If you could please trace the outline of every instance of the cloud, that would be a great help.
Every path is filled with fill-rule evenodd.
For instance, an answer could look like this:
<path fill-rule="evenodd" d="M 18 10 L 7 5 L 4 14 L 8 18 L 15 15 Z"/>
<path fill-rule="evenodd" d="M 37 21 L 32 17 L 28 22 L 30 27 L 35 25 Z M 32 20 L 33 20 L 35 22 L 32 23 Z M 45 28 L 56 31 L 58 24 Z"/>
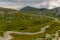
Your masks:
<path fill-rule="evenodd" d="M 32 5 L 33 7 L 42 8 L 46 8 L 51 9 L 56 7 L 60 7 L 60 0 L 51 0 L 53 1 L 50 0 L 48 1 L 44 1 L 40 3 L 35 3 L 37 4 Z"/>
<path fill-rule="evenodd" d="M 22 8 L 22 5 L 18 5 L 17 3 L 9 2 L 2 2 L 1 0 L 0 5 L 0 7 L 10 8 L 15 9 Z"/>
<path fill-rule="evenodd" d="M 38 8 L 42 8 L 42 7 L 51 9 L 52 8 L 59 7 L 60 5 L 60 0 L 0 0 L 0 6 L 3 7 L 10 8 L 17 9 L 21 8 L 20 9 L 26 6 L 30 6 Z"/>

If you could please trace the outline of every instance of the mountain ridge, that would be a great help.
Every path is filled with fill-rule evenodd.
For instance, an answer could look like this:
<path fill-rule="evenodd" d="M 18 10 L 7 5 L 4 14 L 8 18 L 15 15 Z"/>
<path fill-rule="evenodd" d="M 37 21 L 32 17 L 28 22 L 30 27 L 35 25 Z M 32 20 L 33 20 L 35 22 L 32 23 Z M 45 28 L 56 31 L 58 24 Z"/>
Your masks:
<path fill-rule="evenodd" d="M 31 12 L 32 13 L 33 12 L 35 14 L 41 14 L 50 16 L 54 16 L 59 17 L 60 15 L 60 7 L 57 7 L 53 9 L 41 8 L 37 9 L 39 8 L 29 7 L 31 6 L 27 6 L 23 8 L 19 11 L 26 12 Z"/>
<path fill-rule="evenodd" d="M 10 12 L 17 11 L 17 10 L 9 8 L 0 7 L 0 12 L 8 12 L 6 11 Z"/>

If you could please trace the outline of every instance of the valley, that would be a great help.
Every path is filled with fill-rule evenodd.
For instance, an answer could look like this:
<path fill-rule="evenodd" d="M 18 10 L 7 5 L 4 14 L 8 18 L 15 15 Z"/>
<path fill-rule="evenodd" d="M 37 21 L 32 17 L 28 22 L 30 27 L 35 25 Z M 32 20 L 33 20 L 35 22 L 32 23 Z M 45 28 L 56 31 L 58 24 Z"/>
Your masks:
<path fill-rule="evenodd" d="M 53 12 L 52 10 L 54 9 L 50 10 L 46 9 L 42 8 L 44 9 L 38 9 L 40 10 L 37 9 L 28 7 L 28 9 L 28 11 L 26 10 L 27 11 L 23 10 L 17 10 L 7 9 L 8 10 L 10 11 L 5 11 L 7 10 L 5 9 L 0 12 L 0 32 L 2 32 L 0 36 L 0 40 L 37 40 L 41 38 L 43 39 L 46 38 L 46 35 L 50 35 L 52 37 L 51 40 L 52 40 L 53 36 L 52 34 L 55 34 L 56 31 L 60 30 L 60 17 L 54 12 L 56 11 Z M 26 6 L 25 8 L 22 9 L 24 9 L 27 8 Z M 55 13 L 55 15 L 52 14 Z M 29 10 L 29 8 L 30 8 L 30 9 Z M 32 10 L 33 9 L 35 10 Z M 51 13 L 51 14 L 50 15 L 50 13 Z M 56 15 L 57 15 L 57 16 L 56 17 Z M 55 36 L 54 35 L 54 37 L 55 37 Z M 56 38 L 57 38 L 57 37 L 56 36 Z"/>

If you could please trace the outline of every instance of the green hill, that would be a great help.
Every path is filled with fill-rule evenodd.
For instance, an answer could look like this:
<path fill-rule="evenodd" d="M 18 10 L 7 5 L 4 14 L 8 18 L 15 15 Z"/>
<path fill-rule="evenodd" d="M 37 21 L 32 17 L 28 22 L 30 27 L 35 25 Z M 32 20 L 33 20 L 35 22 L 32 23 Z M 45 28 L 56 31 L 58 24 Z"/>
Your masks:
<path fill-rule="evenodd" d="M 6 8 L 0 7 L 0 13 L 3 12 L 13 12 L 18 10 Z"/>
<path fill-rule="evenodd" d="M 53 21 L 53 19 L 46 17 L 42 15 L 41 16 L 39 15 L 33 14 L 29 14 L 21 12 L 14 12 L 10 14 L 8 13 L 0 14 L 0 31 L 29 31 L 27 32 L 31 31 L 29 32 L 35 32 L 39 30 L 40 30 L 40 28 L 48 24 L 51 24 L 49 23 Z M 24 30 L 25 29 L 27 30 Z M 35 30 L 34 31 L 34 29 L 35 29 Z"/>
<path fill-rule="evenodd" d="M 45 27 L 46 25 L 50 25 L 50 27 L 46 29 L 46 31 L 45 32 L 41 34 L 34 35 L 30 36 L 32 35 L 21 35 L 11 34 L 16 38 L 11 39 L 14 40 L 33 40 L 38 37 L 39 39 L 40 37 L 44 38 L 46 34 L 52 34 L 50 35 L 54 34 L 57 30 L 60 30 L 60 20 L 58 19 L 58 22 L 56 22 L 55 18 L 57 17 L 58 18 L 60 17 L 59 14 L 60 14 L 59 9 L 60 8 L 50 9 L 52 10 L 44 8 L 39 9 L 31 7 L 27 6 L 29 7 L 26 7 L 20 10 L 9 9 L 5 8 L 0 8 L 0 11 L 4 13 L 1 14 L 0 12 L 0 32 L 12 31 L 23 32 L 37 32 L 41 30 L 41 28 Z M 2 34 L 2 33 L 1 32 L 1 34 Z"/>

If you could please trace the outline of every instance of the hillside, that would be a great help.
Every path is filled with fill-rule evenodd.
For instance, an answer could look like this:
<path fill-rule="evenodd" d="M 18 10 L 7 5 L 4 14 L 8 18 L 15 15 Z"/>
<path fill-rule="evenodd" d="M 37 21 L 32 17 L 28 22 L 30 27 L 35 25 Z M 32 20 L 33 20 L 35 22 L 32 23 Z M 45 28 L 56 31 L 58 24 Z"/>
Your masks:
<path fill-rule="evenodd" d="M 13 12 L 18 10 L 6 8 L 0 7 L 0 12 Z"/>
<path fill-rule="evenodd" d="M 12 35 L 12 36 L 15 37 L 10 40 L 35 40 L 36 38 L 45 38 L 46 34 L 49 34 L 52 35 L 52 34 L 55 34 L 55 33 L 57 30 L 60 30 L 60 18 L 59 18 L 60 16 L 58 16 L 60 14 L 60 12 L 59 12 L 59 8 L 51 9 L 51 10 L 45 8 L 40 8 L 41 9 L 33 8 L 33 7 L 29 7 L 29 6 L 22 9 L 21 10 L 7 9 L 7 8 L 0 8 L 0 11 L 2 11 L 3 12 L 3 14 L 0 13 L 0 31 L 1 33 L 0 34 L 1 37 L 3 35 L 3 33 L 6 33 L 7 32 L 7 34 L 6 35 L 5 34 L 3 38 L 6 37 L 6 35 L 8 34 L 8 36 L 10 31 L 14 31 L 10 35 Z M 47 29 L 45 26 L 49 25 L 49 27 Z M 29 35 L 20 35 L 25 33 L 25 34 L 29 34 Z M 30 33 L 34 35 L 30 35 Z M 8 39 L 9 37 L 5 38 Z M 44 28 L 46 28 L 45 30 Z M 17 32 L 19 32 L 18 34 Z M 26 31 L 27 33 L 25 33 Z M 36 34 L 35 36 L 34 34 Z M 21 32 L 23 32 L 21 33 Z M 37 33 L 39 33 L 37 34 Z M 59 19 L 58 18 L 59 18 Z M 42 30 L 42 31 L 41 31 Z M 8 32 L 7 31 L 8 31 Z M 20 34 L 19 34 L 20 33 Z"/>
<path fill-rule="evenodd" d="M 60 17 L 60 7 L 59 7 L 52 9 L 40 8 L 39 9 L 37 8 L 32 7 L 28 6 L 23 8 L 19 11 L 26 12 L 30 12 L 34 14 L 37 14 L 50 16 L 56 17 Z"/>
<path fill-rule="evenodd" d="M 24 14 L 23 12 L 15 13 L 15 12 L 10 14 L 9 13 L 0 14 L 0 31 L 31 31 L 32 32 L 40 30 L 41 27 L 39 28 L 39 26 L 43 26 L 46 25 L 47 23 L 49 24 L 49 22 L 52 22 L 53 19 L 50 18 L 48 17 L 46 17 L 42 15 L 40 16 L 40 15 L 35 15 L 35 14 L 27 14 L 27 13 Z M 26 28 L 26 30 L 20 28 Z M 35 29 L 35 27 L 39 29 Z M 32 30 L 35 29 L 34 31 Z M 1 25 L 1 24 L 3 24 Z M 3 25 L 3 26 L 2 25 Z M 32 28 L 33 27 L 33 28 Z"/>

